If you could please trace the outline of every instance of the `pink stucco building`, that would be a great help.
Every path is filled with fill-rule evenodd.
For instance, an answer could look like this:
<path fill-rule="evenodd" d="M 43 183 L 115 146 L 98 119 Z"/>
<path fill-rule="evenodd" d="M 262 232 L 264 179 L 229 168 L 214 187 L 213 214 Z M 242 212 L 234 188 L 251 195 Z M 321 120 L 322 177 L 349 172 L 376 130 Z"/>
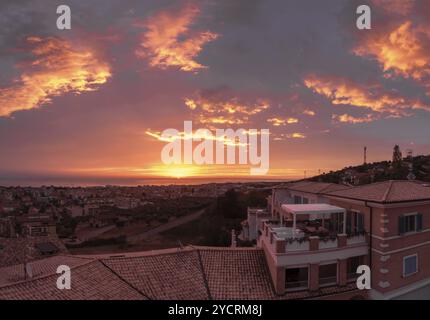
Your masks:
<path fill-rule="evenodd" d="M 402 299 L 430 297 L 430 185 L 416 181 L 389 181 L 354 187 L 325 183 L 305 181 L 283 185 L 274 189 L 270 198 L 271 218 L 261 221 L 257 245 L 264 250 L 275 290 L 279 294 L 293 292 L 305 294 L 317 293 L 330 287 L 336 290 L 352 293 L 344 288 L 356 289 L 355 280 L 357 276 L 355 272 L 358 265 L 367 264 L 371 270 L 371 290 L 356 290 L 357 297 L 376 299 Z"/>

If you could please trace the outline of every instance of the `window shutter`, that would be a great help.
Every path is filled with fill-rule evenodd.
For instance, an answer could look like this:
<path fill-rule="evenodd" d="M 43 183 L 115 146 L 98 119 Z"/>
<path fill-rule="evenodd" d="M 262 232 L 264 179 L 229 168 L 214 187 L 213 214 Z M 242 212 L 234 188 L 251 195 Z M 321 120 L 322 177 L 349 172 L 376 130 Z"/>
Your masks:
<path fill-rule="evenodd" d="M 400 235 L 404 234 L 405 228 L 405 217 L 403 216 L 399 216 L 398 222 L 399 230 L 399 235 Z"/>
<path fill-rule="evenodd" d="M 422 226 L 423 220 L 422 222 L 423 216 L 422 214 L 417 214 L 416 218 L 417 228 L 416 230 L 418 231 L 422 231 Z"/>

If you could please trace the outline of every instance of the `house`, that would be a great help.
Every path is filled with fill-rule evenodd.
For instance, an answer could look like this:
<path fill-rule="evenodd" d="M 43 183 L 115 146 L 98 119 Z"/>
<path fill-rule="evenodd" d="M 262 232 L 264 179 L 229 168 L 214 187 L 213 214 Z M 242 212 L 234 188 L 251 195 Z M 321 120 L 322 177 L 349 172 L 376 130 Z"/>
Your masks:
<path fill-rule="evenodd" d="M 247 219 L 241 222 L 242 227 L 242 231 L 240 235 L 239 234 L 239 239 L 247 241 L 252 241 L 257 239 L 258 237 L 259 226 L 261 225 L 261 221 L 266 219 L 270 219 L 270 214 L 268 209 L 262 208 L 247 208 Z"/>
<path fill-rule="evenodd" d="M 56 235 L 56 222 L 52 219 L 50 215 L 26 215 L 17 218 L 18 223 L 21 227 L 21 234 L 30 237 L 35 236 L 39 236 Z"/>
<path fill-rule="evenodd" d="M 332 287 L 344 287 L 355 278 L 354 269 L 360 264 L 368 264 L 372 273 L 372 288 L 369 292 L 369 297 L 376 299 L 391 299 L 419 297 L 425 294 L 430 295 L 430 221 L 430 185 L 419 181 L 397 180 L 352 187 L 338 186 L 316 182 L 302 182 L 283 185 L 274 189 L 272 195 L 273 202 L 270 220 L 262 221 L 258 246 L 264 249 L 277 293 L 292 291 L 305 291 L 316 292 L 327 285 L 324 280 L 325 275 L 332 277 Z"/>

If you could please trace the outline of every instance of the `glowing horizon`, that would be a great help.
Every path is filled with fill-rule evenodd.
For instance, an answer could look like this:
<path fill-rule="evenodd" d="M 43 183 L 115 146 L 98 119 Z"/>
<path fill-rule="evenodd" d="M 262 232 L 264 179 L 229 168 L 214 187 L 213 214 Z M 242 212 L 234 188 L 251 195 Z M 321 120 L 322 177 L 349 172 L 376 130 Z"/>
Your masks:
<path fill-rule="evenodd" d="M 221 1 L 217 2 L 189 0 L 171 5 L 153 1 L 127 2 L 105 1 L 102 9 L 95 5 L 74 3 L 72 13 L 82 18 L 73 18 L 72 30 L 59 31 L 45 4 L 36 6 L 25 4 L 18 6 L 5 0 L 0 21 L 3 32 L 0 42 L 2 57 L 0 61 L 0 182 L 48 177 L 67 177 L 72 180 L 88 177 L 100 179 L 221 179 L 293 179 L 361 164 L 365 145 L 368 162 L 390 160 L 393 146 L 397 144 L 404 150 L 412 149 L 415 154 L 430 154 L 429 131 L 430 107 L 430 15 L 420 0 L 396 1 L 369 0 L 375 17 L 372 30 L 358 31 L 353 20 L 344 19 L 355 10 L 353 0 L 334 2 L 330 8 L 315 0 L 313 12 L 303 3 L 262 3 Z M 239 129 L 270 129 L 270 168 L 267 176 L 249 176 L 249 165 L 204 165 L 164 166 L 160 154 L 163 146 L 170 141 L 209 138 L 201 133 L 188 135 L 182 130 L 184 121 L 192 121 L 194 130 Z M 209 136 L 211 141 L 239 147 L 241 141 Z M 167 139 L 160 134 L 168 128 L 178 128 L 178 135 Z"/>

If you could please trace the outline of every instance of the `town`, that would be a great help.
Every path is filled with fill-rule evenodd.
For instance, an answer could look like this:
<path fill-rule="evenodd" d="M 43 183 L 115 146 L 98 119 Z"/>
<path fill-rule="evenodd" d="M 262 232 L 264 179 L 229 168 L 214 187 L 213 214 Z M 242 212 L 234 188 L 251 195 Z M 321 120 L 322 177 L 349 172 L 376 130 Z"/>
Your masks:
<path fill-rule="evenodd" d="M 429 229 L 430 183 L 416 179 L 413 162 L 423 162 L 423 157 L 402 156 L 399 146 L 394 146 L 392 161 L 387 162 L 386 175 L 407 175 L 399 178 L 378 181 L 354 178 L 352 167 L 327 174 L 332 178 L 338 176 L 338 183 L 321 181 L 327 173 L 315 178 L 286 182 L 217 183 L 190 186 L 182 185 L 122 187 L 114 186 L 79 188 L 53 187 L 1 187 L 0 192 L 0 298 L 13 298 L 17 294 L 32 298 L 66 298 L 61 290 L 50 290 L 49 296 L 32 289 L 34 285 L 50 288 L 54 270 L 60 265 L 67 265 L 75 275 L 78 270 L 85 279 L 104 277 L 90 297 L 72 285 L 71 299 L 95 299 L 106 296 L 105 290 L 110 290 L 110 298 L 125 298 L 128 290 L 113 292 L 104 281 L 110 277 L 109 272 L 119 272 L 127 283 L 139 286 L 144 298 L 157 299 L 292 299 L 415 299 L 428 296 L 430 272 L 426 267 L 429 248 L 427 233 Z M 359 266 L 368 266 L 372 272 L 371 285 L 362 290 L 356 286 Z M 149 278 L 141 284 L 139 277 L 144 274 Z M 372 168 L 379 164 L 369 164 L 369 172 L 374 172 Z M 134 300 L 142 296 L 129 293 Z M 88 286 L 86 280 L 77 286 Z M 123 273 L 131 267 L 132 273 Z M 93 275 L 95 269 L 101 275 Z"/>

